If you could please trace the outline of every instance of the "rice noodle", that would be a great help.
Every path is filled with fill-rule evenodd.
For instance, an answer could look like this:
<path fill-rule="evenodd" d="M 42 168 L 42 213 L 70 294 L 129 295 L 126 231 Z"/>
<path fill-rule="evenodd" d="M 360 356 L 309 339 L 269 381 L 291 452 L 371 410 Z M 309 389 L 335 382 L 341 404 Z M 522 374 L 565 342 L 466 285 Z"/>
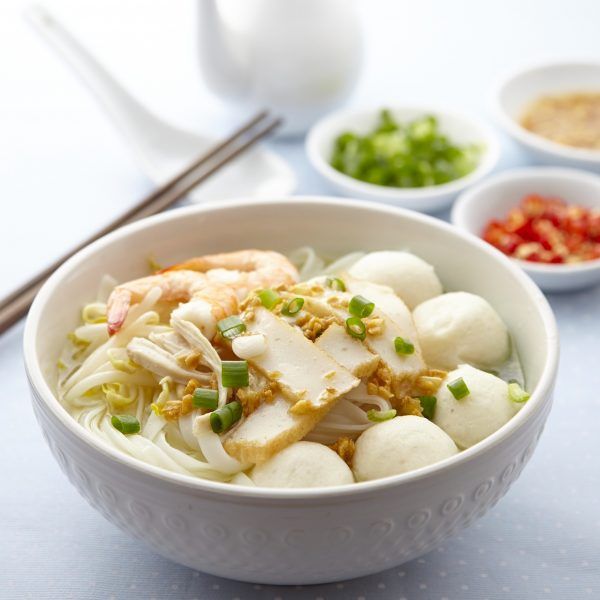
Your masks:
<path fill-rule="evenodd" d="M 85 394 L 88 390 L 104 384 L 113 383 L 120 383 L 138 385 L 146 385 L 148 386 L 156 384 L 155 378 L 150 374 L 146 372 L 142 372 L 130 374 L 111 368 L 94 373 L 90 375 L 71 388 L 64 398 L 67 401 L 73 402 L 79 397 Z"/>
<path fill-rule="evenodd" d="M 320 257 L 317 254 L 313 248 L 308 246 L 301 247 L 290 253 L 288 257 L 290 260 L 298 269 L 300 280 L 303 281 L 314 277 L 322 272 L 325 266 L 325 261 Z"/>
<path fill-rule="evenodd" d="M 149 311 L 142 314 L 121 330 L 110 338 L 87 357 L 78 370 L 63 383 L 67 392 L 84 379 L 93 373 L 108 360 L 108 356 L 107 351 L 112 348 L 121 347 L 125 347 L 130 340 L 134 337 L 146 337 L 150 332 L 148 325 L 152 322 L 158 323 L 158 314 L 152 311 Z"/>
<path fill-rule="evenodd" d="M 320 257 L 312 247 L 306 246 L 295 250 L 288 255 L 289 260 L 298 268 L 301 281 L 312 279 L 319 276 L 328 275 L 336 275 L 348 270 L 352 265 L 365 255 L 365 252 L 353 252 L 342 256 L 328 264 Z"/>
<path fill-rule="evenodd" d="M 238 485 L 251 487 L 255 487 L 256 485 L 250 477 L 244 473 L 240 472 L 235 475 L 229 482 Z"/>
<path fill-rule="evenodd" d="M 234 474 L 244 469 L 244 466 L 238 461 L 232 457 L 224 450 L 220 436 L 213 432 L 209 422 L 209 413 L 195 418 L 193 428 L 202 452 L 209 462 L 213 466 L 222 473 L 230 474 Z"/>
<path fill-rule="evenodd" d="M 81 326 L 74 330 L 74 335 L 79 339 L 84 340 L 92 345 L 94 349 L 108 340 L 108 335 L 107 328 L 105 323 L 90 323 Z"/>
<path fill-rule="evenodd" d="M 335 275 L 340 274 L 346 271 L 361 258 L 365 255 L 365 252 L 353 252 L 342 256 L 329 264 L 320 271 L 315 273 L 313 276 L 326 275 Z"/>
<path fill-rule="evenodd" d="M 331 444 L 335 442 L 341 437 L 347 437 L 355 440 L 362 432 L 374 424 L 367 417 L 366 412 L 359 407 L 355 402 L 348 400 L 346 397 L 339 400 L 330 412 L 317 425 L 305 438 L 308 441 L 315 441 L 320 443 Z"/>

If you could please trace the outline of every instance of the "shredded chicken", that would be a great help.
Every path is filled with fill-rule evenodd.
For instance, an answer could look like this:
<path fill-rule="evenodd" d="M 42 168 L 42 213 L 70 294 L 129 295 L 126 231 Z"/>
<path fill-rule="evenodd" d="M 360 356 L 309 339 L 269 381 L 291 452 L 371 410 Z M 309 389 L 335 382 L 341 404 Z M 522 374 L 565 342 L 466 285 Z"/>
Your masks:
<path fill-rule="evenodd" d="M 146 338 L 134 337 L 127 346 L 127 351 L 129 358 L 146 369 L 162 377 L 169 376 L 175 381 L 183 383 L 193 377 L 197 378 L 207 383 L 210 377 L 209 373 L 202 373 L 187 367 L 182 367 L 173 354 Z"/>

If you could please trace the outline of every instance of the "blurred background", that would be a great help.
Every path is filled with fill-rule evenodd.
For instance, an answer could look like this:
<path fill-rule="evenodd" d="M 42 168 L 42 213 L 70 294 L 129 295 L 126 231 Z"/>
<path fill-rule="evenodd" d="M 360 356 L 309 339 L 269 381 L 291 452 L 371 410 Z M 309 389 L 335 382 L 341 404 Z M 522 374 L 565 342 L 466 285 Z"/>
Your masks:
<path fill-rule="evenodd" d="M 3 261 L 0 291 L 6 292 L 67 249 L 148 192 L 153 187 L 135 161 L 128 146 L 83 84 L 22 17 L 28 3 L 21 0 L 4 0 L 0 5 L 0 176 L 3 186 L 0 202 L 3 206 L 1 252 L 20 259 Z M 600 52 L 597 35 L 599 14 L 595 0 L 552 0 L 492 2 L 419 0 L 360 0 L 356 3 L 365 39 L 364 64 L 358 84 L 347 105 L 379 106 L 388 102 L 438 104 L 490 118 L 489 105 L 495 83 L 502 75 L 522 65 L 546 59 L 597 57 Z M 161 118 L 187 129 L 218 135 L 228 132 L 248 114 L 230 110 L 206 88 L 200 76 L 196 0 L 167 1 L 117 0 L 92 1 L 56 0 L 46 5 L 133 95 Z M 291 162 L 298 180 L 297 193 L 321 193 L 327 190 L 307 164 L 301 140 L 269 142 L 273 149 Z M 505 147 L 499 169 L 526 162 L 505 139 Z"/>

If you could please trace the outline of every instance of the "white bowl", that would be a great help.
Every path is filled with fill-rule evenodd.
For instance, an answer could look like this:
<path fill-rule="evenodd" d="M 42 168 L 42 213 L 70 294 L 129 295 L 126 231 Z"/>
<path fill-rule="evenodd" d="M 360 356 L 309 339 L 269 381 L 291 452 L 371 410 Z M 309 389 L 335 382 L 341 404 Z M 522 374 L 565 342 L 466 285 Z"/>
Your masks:
<path fill-rule="evenodd" d="M 600 170 L 600 151 L 571 147 L 549 140 L 526 129 L 519 122 L 527 107 L 542 96 L 585 91 L 600 92 L 600 62 L 561 62 L 559 63 L 548 63 L 520 70 L 507 77 L 497 88 L 495 99 L 495 111 L 499 122 L 506 132 L 527 152 L 535 159 L 543 164 L 589 169 L 596 171 Z"/>
<path fill-rule="evenodd" d="M 381 108 L 362 110 L 352 109 L 336 112 L 317 122 L 310 130 L 306 142 L 306 149 L 310 163 L 330 185 L 337 192 L 353 197 L 381 202 L 422 212 L 435 212 L 446 208 L 460 192 L 481 179 L 495 167 L 499 157 L 499 146 L 494 133 L 483 123 L 469 116 L 433 107 L 408 107 L 398 106 L 389 108 L 395 119 L 404 123 L 431 113 L 438 118 L 441 131 L 449 136 L 452 141 L 462 144 L 476 143 L 482 145 L 482 154 L 477 167 L 469 174 L 457 180 L 444 184 L 419 188 L 400 188 L 383 186 L 360 181 L 338 171 L 329 164 L 335 139 L 343 132 L 352 131 L 364 134 L 372 131 L 378 121 Z"/>
<path fill-rule="evenodd" d="M 570 203 L 580 204 L 587 207 L 600 209 L 600 177 L 593 174 L 572 169 L 537 167 L 510 170 L 492 177 L 462 194 L 455 203 L 451 217 L 452 222 L 461 229 L 480 237 L 489 219 L 503 219 L 510 209 L 516 206 L 525 195 L 535 193 L 545 196 L 559 197 Z M 510 259 L 520 266 L 545 291 L 562 291 L 582 288 L 600 283 L 600 259 L 574 264 L 544 264 L 514 259 Z"/>
<path fill-rule="evenodd" d="M 33 406 L 48 445 L 68 478 L 84 497 L 111 522 L 174 561 L 218 576 L 272 584 L 307 584 L 352 578 L 380 571 L 424 554 L 480 517 L 503 496 L 532 455 L 551 406 L 551 394 L 557 370 L 558 348 L 556 325 L 549 305 L 537 287 L 509 260 L 488 245 L 436 219 L 385 206 L 353 201 L 315 197 L 205 205 L 171 211 L 122 228 L 89 246 L 65 263 L 45 284 L 30 310 L 24 336 L 25 362 L 33 397 Z M 58 402 L 54 393 L 57 357 L 67 332 L 77 324 L 80 306 L 91 298 L 102 274 L 109 272 L 121 280 L 141 275 L 151 250 L 162 260 L 177 261 L 191 255 L 250 247 L 275 248 L 285 252 L 309 243 L 331 257 L 355 249 L 409 248 L 436 266 L 446 289 L 468 290 L 486 297 L 498 310 L 512 332 L 523 363 L 527 386 L 533 392 L 530 400 L 510 422 L 478 445 L 437 464 L 395 477 L 336 488 L 320 488 L 301 490 L 248 488 L 206 481 L 147 465 L 110 447 L 77 424 Z"/>

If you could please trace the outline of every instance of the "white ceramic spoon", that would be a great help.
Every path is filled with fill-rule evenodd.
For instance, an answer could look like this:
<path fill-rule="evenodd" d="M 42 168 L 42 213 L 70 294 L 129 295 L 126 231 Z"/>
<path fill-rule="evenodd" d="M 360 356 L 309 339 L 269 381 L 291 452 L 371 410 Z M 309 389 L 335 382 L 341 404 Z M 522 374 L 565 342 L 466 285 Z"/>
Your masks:
<path fill-rule="evenodd" d="M 157 184 L 165 181 L 214 143 L 213 139 L 177 128 L 161 120 L 151 113 L 126 91 L 86 49 L 43 7 L 33 5 L 25 12 L 29 22 L 72 67 L 83 80 L 126 138 L 134 151 L 144 172 Z M 283 159 L 261 147 L 255 147 L 216 174 L 189 195 L 193 201 L 212 200 L 242 196 L 271 196 L 286 195 L 292 192 L 296 186 L 296 179 L 292 170 Z"/>

